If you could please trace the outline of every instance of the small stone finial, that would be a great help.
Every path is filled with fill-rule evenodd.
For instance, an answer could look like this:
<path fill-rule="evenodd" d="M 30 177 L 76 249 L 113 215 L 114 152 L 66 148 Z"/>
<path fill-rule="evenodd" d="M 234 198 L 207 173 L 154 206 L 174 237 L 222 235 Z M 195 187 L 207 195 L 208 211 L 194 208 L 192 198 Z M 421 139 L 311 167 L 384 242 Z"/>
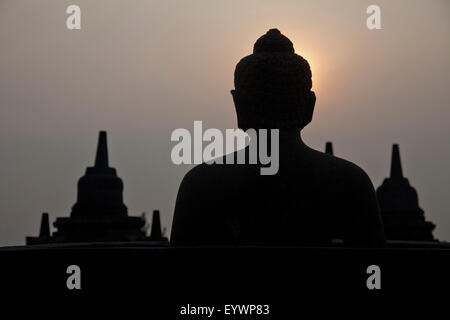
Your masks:
<path fill-rule="evenodd" d="M 391 178 L 395 178 L 399 179 L 403 178 L 402 168 L 401 163 L 400 157 L 399 146 L 398 144 L 393 144 L 392 149 L 391 167 L 390 176 Z"/>
<path fill-rule="evenodd" d="M 160 214 L 159 210 L 154 210 L 153 213 L 151 231 L 150 238 L 154 240 L 158 240 L 162 238 L 161 224 L 160 219 Z"/>
<path fill-rule="evenodd" d="M 49 221 L 49 217 L 48 213 L 42 213 L 41 219 L 41 223 L 40 228 L 39 237 L 50 237 L 50 230 Z"/>
<path fill-rule="evenodd" d="M 99 134 L 97 150 L 96 155 L 95 164 L 94 166 L 98 168 L 109 168 L 108 159 L 107 136 L 107 135 L 106 131 L 100 131 Z"/>
<path fill-rule="evenodd" d="M 333 151 L 333 147 L 332 142 L 326 142 L 325 153 L 329 154 L 330 155 L 334 155 Z"/>

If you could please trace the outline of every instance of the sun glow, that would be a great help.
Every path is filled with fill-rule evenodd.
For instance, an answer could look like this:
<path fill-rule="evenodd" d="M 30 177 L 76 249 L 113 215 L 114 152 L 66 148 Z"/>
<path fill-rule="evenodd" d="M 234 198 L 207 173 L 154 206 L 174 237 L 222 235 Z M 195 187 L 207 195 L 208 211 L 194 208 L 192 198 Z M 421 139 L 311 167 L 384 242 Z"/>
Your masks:
<path fill-rule="evenodd" d="M 313 84 L 312 88 L 315 92 L 316 91 L 320 88 L 322 84 L 321 69 L 321 62 L 320 55 L 312 49 L 311 48 L 295 46 L 295 42 L 293 40 L 294 44 L 295 53 L 301 56 L 308 61 L 311 70 L 312 76 L 312 80 Z"/>

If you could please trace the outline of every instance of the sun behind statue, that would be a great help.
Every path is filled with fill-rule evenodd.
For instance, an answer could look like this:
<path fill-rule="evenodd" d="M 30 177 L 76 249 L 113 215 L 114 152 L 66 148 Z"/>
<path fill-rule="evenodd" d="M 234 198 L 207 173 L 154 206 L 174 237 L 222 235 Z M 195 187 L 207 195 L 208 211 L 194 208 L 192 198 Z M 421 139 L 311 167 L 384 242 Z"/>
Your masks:
<path fill-rule="evenodd" d="M 293 43 L 276 29 L 271 29 L 256 41 L 252 54 L 242 59 L 236 66 L 234 83 L 236 88 L 231 91 L 236 109 L 239 129 L 279 129 L 279 169 L 276 175 L 260 175 L 260 164 L 201 164 L 187 173 L 180 186 L 176 203 L 171 238 L 172 245 L 279 245 L 330 246 L 334 240 L 339 239 L 347 246 L 360 246 L 371 247 L 384 246 L 385 239 L 374 188 L 367 174 L 355 164 L 312 149 L 303 143 L 300 132 L 312 119 L 316 98 L 312 88 L 311 72 L 308 62 L 294 52 Z M 237 152 L 249 152 L 247 148 Z"/>

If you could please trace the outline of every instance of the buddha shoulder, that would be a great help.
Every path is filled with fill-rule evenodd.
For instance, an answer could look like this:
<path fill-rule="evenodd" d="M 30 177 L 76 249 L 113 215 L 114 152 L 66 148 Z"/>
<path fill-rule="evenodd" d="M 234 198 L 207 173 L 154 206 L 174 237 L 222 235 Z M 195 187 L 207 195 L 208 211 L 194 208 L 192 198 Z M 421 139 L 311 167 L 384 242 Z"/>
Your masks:
<path fill-rule="evenodd" d="M 317 171 L 320 172 L 320 176 L 324 177 L 328 180 L 332 180 L 347 187 L 352 186 L 356 188 L 373 188 L 371 181 L 366 172 L 356 164 L 341 158 L 314 150 L 311 149 L 309 155 Z"/>

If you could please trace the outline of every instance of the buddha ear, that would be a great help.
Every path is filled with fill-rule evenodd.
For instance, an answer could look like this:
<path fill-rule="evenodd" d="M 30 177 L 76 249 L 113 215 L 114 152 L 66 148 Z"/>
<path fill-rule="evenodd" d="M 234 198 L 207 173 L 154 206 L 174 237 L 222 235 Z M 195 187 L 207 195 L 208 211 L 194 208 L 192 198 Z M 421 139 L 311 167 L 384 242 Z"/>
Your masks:
<path fill-rule="evenodd" d="M 244 130 L 244 132 L 247 128 L 246 124 L 248 120 L 245 112 L 245 108 L 242 107 L 242 94 L 237 90 L 231 90 L 230 92 L 232 95 L 234 103 L 237 119 L 237 123 L 239 128 Z"/>
<path fill-rule="evenodd" d="M 239 106 L 238 108 L 239 102 L 239 97 L 238 92 L 234 89 L 230 91 L 231 94 L 233 98 L 233 100 L 235 107 L 237 113 L 240 113 L 238 112 Z"/>
<path fill-rule="evenodd" d="M 234 89 L 230 91 L 231 95 L 232 95 L 234 104 L 237 117 L 238 127 L 239 125 L 239 118 L 240 114 L 239 109 L 239 100 L 237 91 Z"/>
<path fill-rule="evenodd" d="M 231 90 L 230 91 L 230 92 L 233 98 L 234 103 L 235 101 L 235 99 L 236 91 L 237 90 L 233 89 Z"/>
<path fill-rule="evenodd" d="M 305 126 L 311 122 L 312 120 L 314 110 L 316 99 L 316 97 L 314 91 L 309 91 L 306 97 L 305 98 L 304 115 L 305 117 L 304 122 L 304 126 Z"/>

